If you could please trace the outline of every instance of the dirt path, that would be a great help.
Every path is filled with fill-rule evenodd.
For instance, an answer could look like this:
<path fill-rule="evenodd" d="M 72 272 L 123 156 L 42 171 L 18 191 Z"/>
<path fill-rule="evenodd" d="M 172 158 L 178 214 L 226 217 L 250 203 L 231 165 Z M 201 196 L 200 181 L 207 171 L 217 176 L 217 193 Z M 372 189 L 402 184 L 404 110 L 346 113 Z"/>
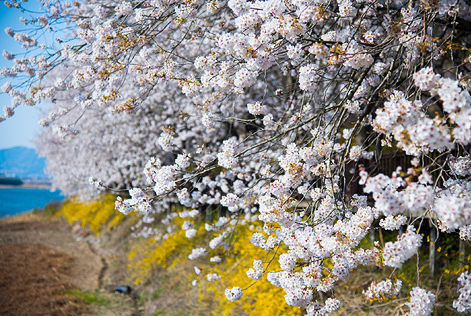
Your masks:
<path fill-rule="evenodd" d="M 78 288 L 86 290 L 94 290 L 99 288 L 99 277 L 103 267 L 103 263 L 100 257 L 91 250 L 89 244 L 85 241 L 77 241 L 72 234 L 69 227 L 65 222 L 59 221 L 46 222 L 32 221 L 25 222 L 23 221 L 4 224 L 0 224 L 0 244 L 40 244 L 45 245 L 58 252 L 66 254 L 72 258 L 69 274 L 74 283 Z"/>
<path fill-rule="evenodd" d="M 69 225 L 62 221 L 42 221 L 25 216 L 0 222 L 0 315 L 118 315 L 129 316 L 135 314 L 128 298 L 98 291 L 101 285 L 100 280 L 105 267 L 104 260 L 91 249 L 90 244 L 86 241 L 74 236 Z M 66 293 L 81 293 L 76 297 Z M 80 296 L 91 294 L 92 298 L 87 296 L 85 300 Z"/>

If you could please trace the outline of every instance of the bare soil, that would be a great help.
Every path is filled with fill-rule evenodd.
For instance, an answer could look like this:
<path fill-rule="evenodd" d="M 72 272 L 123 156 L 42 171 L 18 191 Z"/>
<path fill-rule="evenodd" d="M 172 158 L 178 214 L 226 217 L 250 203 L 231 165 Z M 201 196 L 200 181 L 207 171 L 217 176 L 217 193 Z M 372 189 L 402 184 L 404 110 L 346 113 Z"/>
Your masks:
<path fill-rule="evenodd" d="M 74 235 L 70 226 L 66 222 L 59 220 L 50 220 L 42 221 L 40 217 L 28 214 L 0 221 L 0 315 L 113 315 L 128 316 L 135 315 L 131 298 L 122 295 L 105 293 L 99 294 L 101 302 L 106 301 L 106 307 L 88 304 L 70 293 L 77 290 L 89 293 L 99 293 L 101 280 L 105 267 L 105 260 L 92 249 L 89 242 L 84 239 Z"/>

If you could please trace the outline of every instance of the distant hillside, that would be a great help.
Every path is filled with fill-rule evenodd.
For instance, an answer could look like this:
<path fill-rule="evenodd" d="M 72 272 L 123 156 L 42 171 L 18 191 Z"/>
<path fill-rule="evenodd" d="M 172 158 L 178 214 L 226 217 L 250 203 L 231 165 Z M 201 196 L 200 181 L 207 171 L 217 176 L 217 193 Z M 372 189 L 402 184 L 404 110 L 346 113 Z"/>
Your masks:
<path fill-rule="evenodd" d="M 15 176 L 22 179 L 33 179 L 44 180 L 50 178 L 45 173 L 45 158 L 39 158 L 34 149 L 23 147 L 12 147 L 14 148 L 2 149 L 0 151 L 0 174 L 10 177 Z"/>

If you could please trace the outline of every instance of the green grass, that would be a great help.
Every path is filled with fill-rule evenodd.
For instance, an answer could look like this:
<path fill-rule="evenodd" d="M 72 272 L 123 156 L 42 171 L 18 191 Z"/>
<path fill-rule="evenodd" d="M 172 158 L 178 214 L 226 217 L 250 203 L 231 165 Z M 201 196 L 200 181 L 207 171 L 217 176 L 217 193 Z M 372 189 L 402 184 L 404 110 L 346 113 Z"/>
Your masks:
<path fill-rule="evenodd" d="M 151 315 L 154 316 L 159 316 L 163 315 L 163 314 L 165 310 L 166 309 L 163 309 L 159 310 L 153 314 Z"/>
<path fill-rule="evenodd" d="M 136 314 L 135 306 L 131 298 L 127 295 L 105 292 L 97 290 L 95 291 L 75 289 L 64 293 L 66 295 L 74 298 L 80 303 L 86 306 L 89 310 L 89 315 L 100 316 L 106 314 L 116 314 L 118 313 L 126 315 Z"/>
<path fill-rule="evenodd" d="M 143 290 L 139 293 L 138 300 L 140 304 L 144 304 L 144 302 L 145 302 L 148 295 L 149 294 L 148 291 L 144 290 Z"/>
<path fill-rule="evenodd" d="M 110 305 L 112 302 L 109 298 L 105 297 L 103 293 L 98 291 L 94 291 L 84 290 L 75 289 L 75 290 L 68 291 L 64 294 L 71 296 L 88 305 Z"/>
<path fill-rule="evenodd" d="M 159 288 L 155 291 L 153 293 L 151 299 L 153 300 L 159 297 L 166 289 L 165 287 L 161 287 Z"/>

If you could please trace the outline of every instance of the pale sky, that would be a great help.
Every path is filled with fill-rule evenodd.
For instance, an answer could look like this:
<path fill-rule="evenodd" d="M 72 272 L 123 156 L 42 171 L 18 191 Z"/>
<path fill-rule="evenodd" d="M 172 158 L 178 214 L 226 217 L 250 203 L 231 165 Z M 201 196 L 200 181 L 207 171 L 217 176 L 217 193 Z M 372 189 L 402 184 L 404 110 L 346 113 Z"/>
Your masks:
<path fill-rule="evenodd" d="M 39 132 L 39 127 L 38 123 L 39 117 L 39 112 L 37 108 L 26 106 L 20 106 L 15 109 L 15 115 L 5 121 L 0 123 L 0 149 L 8 148 L 17 146 L 34 147 L 32 140 Z M 9 26 L 14 30 L 20 30 L 27 27 L 18 21 L 20 16 L 30 17 L 29 13 L 22 13 L 18 10 L 13 8 L 8 8 L 4 6 L 3 2 L 0 2 L 0 54 L 4 50 L 15 53 L 23 53 L 24 51 L 13 38 L 5 34 L 4 29 Z M 10 104 L 11 97 L 0 91 L 0 114 L 3 115 L 3 107 Z M 40 3 L 36 0 L 32 0 L 23 4 L 28 8 L 38 8 Z M 7 61 L 4 57 L 0 55 L 0 68 L 13 65 L 12 61 Z M 0 86 L 6 82 L 11 80 L 11 78 L 0 78 Z"/>

